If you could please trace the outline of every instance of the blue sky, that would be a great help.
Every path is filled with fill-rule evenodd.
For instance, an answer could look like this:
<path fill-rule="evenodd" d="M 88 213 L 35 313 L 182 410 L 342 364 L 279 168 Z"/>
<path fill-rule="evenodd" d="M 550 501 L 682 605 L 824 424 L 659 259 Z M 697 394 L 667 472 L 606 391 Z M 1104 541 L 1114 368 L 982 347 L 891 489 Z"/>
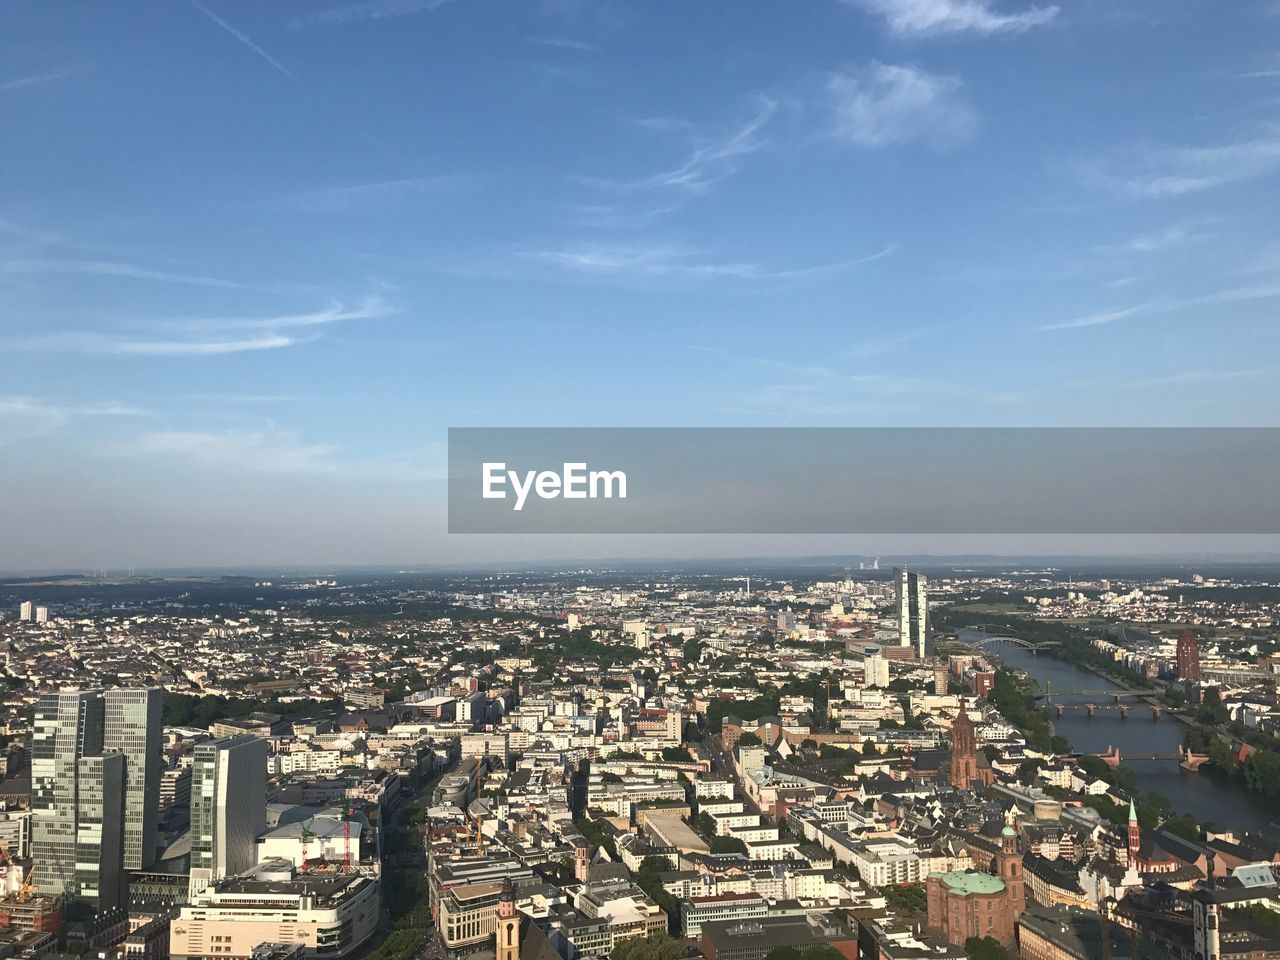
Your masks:
<path fill-rule="evenodd" d="M 443 535 L 443 439 L 453 425 L 1274 425 L 1279 364 L 1280 3 L 1268 0 L 843 0 L 737 3 L 427 0 L 276 4 L 237 0 L 54 4 L 0 0 L 0 481 L 7 490 L 0 568 L 260 562 L 425 562 L 557 552 L 665 552 L 662 544 L 461 540 Z"/>

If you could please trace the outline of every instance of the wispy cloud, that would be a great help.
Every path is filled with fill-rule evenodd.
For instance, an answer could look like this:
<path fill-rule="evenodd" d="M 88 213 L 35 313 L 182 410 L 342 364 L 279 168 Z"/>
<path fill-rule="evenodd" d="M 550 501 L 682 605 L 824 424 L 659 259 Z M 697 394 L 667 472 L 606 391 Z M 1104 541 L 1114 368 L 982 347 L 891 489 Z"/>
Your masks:
<path fill-rule="evenodd" d="M 1083 328 L 1106 325 L 1133 316 L 1148 312 L 1153 306 L 1152 302 L 1148 302 L 1124 308 L 1085 315 L 1044 325 L 1036 328 L 1041 331 L 1048 331 Z"/>
<path fill-rule="evenodd" d="M 1200 234 L 1196 233 L 1187 225 L 1173 225 L 1162 230 L 1138 235 L 1126 242 L 1124 246 L 1128 251 L 1145 254 L 1164 251 L 1174 247 L 1180 246 L 1199 238 Z"/>
<path fill-rule="evenodd" d="M 1264 377 L 1274 377 L 1280 368 L 1273 366 L 1231 370 L 1208 369 L 1184 371 L 1159 377 L 1121 381 L 1117 386 L 1124 389 L 1144 389 L 1197 384 L 1202 385 L 1210 385 Z"/>
<path fill-rule="evenodd" d="M 1211 146 L 1141 148 L 1124 157 L 1084 164 L 1082 170 L 1086 181 L 1138 198 L 1165 198 L 1191 194 L 1269 175 L 1280 167 L 1280 125 L 1267 125 L 1253 136 Z"/>
<path fill-rule="evenodd" d="M 275 70 L 295 84 L 300 84 L 299 78 L 291 71 L 244 33 L 211 11 L 198 0 L 189 0 L 190 4 L 269 65 Z"/>
<path fill-rule="evenodd" d="M 216 277 L 175 273 L 155 270 L 128 263 L 88 260 L 58 259 L 17 259 L 0 262 L 0 275 L 73 274 L 82 274 L 161 282 L 174 284 L 245 289 L 248 285 Z"/>
<path fill-rule="evenodd" d="M 569 207 L 567 219 L 570 223 L 581 226 L 605 229 L 633 229 L 650 225 L 656 220 L 681 208 L 677 203 L 641 205 L 626 203 L 609 203 L 607 204 L 583 204 Z"/>
<path fill-rule="evenodd" d="M 255 329 L 272 330 L 323 326 L 345 321 L 373 319 L 390 315 L 393 311 L 381 296 L 374 294 L 368 296 L 352 307 L 335 300 L 321 309 L 304 313 L 274 315 L 266 317 L 246 318 L 239 317 L 225 318 L 190 318 L 172 323 L 184 327 L 196 327 L 210 329 Z"/>
<path fill-rule="evenodd" d="M 919 391 L 925 382 L 917 378 L 795 361 L 773 357 L 760 357 L 737 354 L 719 347 L 688 345 L 687 350 L 736 366 L 751 368 L 755 373 L 742 380 L 758 384 L 734 400 L 736 412 L 757 415 L 763 414 L 784 416 L 788 422 L 796 418 L 833 417 L 854 417 L 872 412 L 881 406 L 881 398 L 892 396 L 899 399 L 905 393 Z M 761 376 L 775 377 L 773 382 L 759 383 Z"/>
<path fill-rule="evenodd" d="M 302 193 L 288 201 L 288 206 L 315 212 L 337 212 L 382 207 L 415 198 L 435 196 L 474 182 L 476 178 L 470 175 L 441 175 L 437 176 L 398 179 L 321 189 Z"/>
<path fill-rule="evenodd" d="M 764 148 L 766 141 L 761 134 L 778 111 L 780 104 L 778 99 L 761 95 L 755 98 L 755 111 L 749 120 L 726 135 L 706 140 L 695 148 L 679 165 L 651 175 L 631 180 L 614 180 L 590 178 L 586 181 L 602 188 L 625 191 L 679 190 L 689 192 L 701 191 L 733 173 L 742 159 Z"/>
<path fill-rule="evenodd" d="M 447 474 L 440 452 L 432 446 L 397 457 L 339 456 L 344 449 L 336 443 L 310 441 L 297 432 L 270 422 L 248 429 L 204 430 L 173 429 L 144 432 L 116 448 L 117 454 L 128 457 L 151 457 L 172 463 L 183 463 L 213 472 L 320 478 L 378 478 L 385 481 L 407 481 L 415 483 L 430 479 L 446 479 Z"/>
<path fill-rule="evenodd" d="M 11 78 L 6 80 L 0 80 L 0 94 L 6 93 L 24 88 L 62 79 L 80 71 L 83 67 L 77 66 L 70 66 L 65 68 L 24 76 Z"/>
<path fill-rule="evenodd" d="M 272 404 L 312 403 L 318 399 L 314 394 L 294 393 L 275 393 L 218 392 L 220 393 L 202 393 L 181 395 L 173 399 L 186 402 L 203 403 L 212 403 L 220 406 L 226 404 L 243 404 L 247 405 Z"/>
<path fill-rule="evenodd" d="M 996 9 L 990 0 L 846 0 L 883 17 L 892 32 L 902 35 L 919 35 L 1020 33 L 1048 23 L 1057 17 L 1059 9 L 1056 5 L 1025 8 L 1006 13 Z"/>
<path fill-rule="evenodd" d="M 336 469 L 330 457 L 339 449 L 334 444 L 304 442 L 294 433 L 273 428 L 259 431 L 153 431 L 142 433 L 124 451 L 132 456 L 153 456 L 182 459 L 201 466 L 272 475 L 293 474 L 332 474 Z"/>
<path fill-rule="evenodd" d="M 1180 223 L 1138 234 L 1120 242 L 1100 244 L 1090 249 L 1091 253 L 1111 257 L 1119 255 L 1130 255 L 1139 256 L 1157 253 L 1164 253 L 1178 248 L 1195 244 L 1207 238 L 1208 234 L 1196 224 L 1188 223 Z"/>
<path fill-rule="evenodd" d="M 520 257 L 548 266 L 584 274 L 607 275 L 627 275 L 651 278 L 670 278 L 762 280 L 786 280 L 832 273 L 875 261 L 891 255 L 897 247 L 890 245 L 864 257 L 814 266 L 782 269 L 766 267 L 752 262 L 738 261 L 720 262 L 708 260 L 700 251 L 672 244 L 610 244 L 606 245 L 582 245 L 552 249 L 522 251 Z"/>
<path fill-rule="evenodd" d="M 88 418 L 130 418 L 150 415 L 148 410 L 113 400 L 75 403 L 51 401 L 45 398 L 26 395 L 0 395 L 0 445 L 43 435 L 63 428 L 77 420 Z"/>
<path fill-rule="evenodd" d="M 598 45 L 570 38 L 549 36 L 530 36 L 525 38 L 526 42 L 535 45 L 587 53 L 597 53 L 601 51 Z"/>
<path fill-rule="evenodd" d="M 54 403 L 43 398 L 20 395 L 0 395 L 0 416 L 23 417 L 51 417 L 66 418 L 74 416 L 142 416 L 148 413 L 141 408 L 116 401 L 104 401 L 81 404 Z"/>
<path fill-rule="evenodd" d="M 290 331 L 389 315 L 391 311 L 380 297 L 372 296 L 351 308 L 336 301 L 321 309 L 307 313 L 274 315 L 263 317 L 189 318 L 151 323 L 147 333 L 131 332 L 112 333 L 68 331 L 15 340 L 7 344 L 13 349 L 34 351 L 67 352 L 136 357 L 207 357 L 281 349 L 313 342 L 321 337 L 317 331 L 302 336 Z"/>
<path fill-rule="evenodd" d="M 151 357 L 210 356 L 278 349 L 312 341 L 318 337 L 299 337 L 280 334 L 265 334 L 257 336 L 237 339 L 202 340 L 139 340 L 107 338 L 99 342 L 100 346 L 97 352 L 128 356 Z"/>
<path fill-rule="evenodd" d="M 854 342 L 836 349 L 835 354 L 842 356 L 865 360 L 883 357 L 908 344 L 917 342 L 927 337 L 931 331 L 923 329 L 916 329 L 889 336 Z"/>
<path fill-rule="evenodd" d="M 113 356 L 154 357 L 206 357 L 284 348 L 316 340 L 317 336 L 302 337 L 273 333 L 236 337 L 148 337 L 135 334 L 111 334 L 83 331 L 65 331 L 15 340 L 9 344 L 11 349 L 44 352 L 66 352 Z"/>
<path fill-rule="evenodd" d="M 683 118 L 659 115 L 635 118 L 630 121 L 631 125 L 643 130 L 667 134 L 673 133 L 686 134 L 693 132 L 697 127 L 693 122 Z"/>
<path fill-rule="evenodd" d="M 1192 297 L 1164 300 L 1151 300 L 1128 307 L 1093 314 L 1036 327 L 1037 331 L 1052 331 L 1102 326 L 1135 316 L 1148 315 L 1164 315 L 1198 307 L 1262 301 L 1280 298 L 1280 283 L 1249 285 L 1227 288 Z"/>
<path fill-rule="evenodd" d="M 364 2 L 333 7 L 314 13 L 296 17 L 290 21 L 289 26 L 294 29 L 321 26 L 336 26 L 355 22 L 376 21 L 433 11 L 448 4 L 453 0 L 368 0 Z"/>
<path fill-rule="evenodd" d="M 952 146 L 971 137 L 976 127 L 976 116 L 963 96 L 961 81 L 955 77 L 931 74 L 914 66 L 893 65 L 874 61 L 865 68 L 829 74 L 826 85 L 827 105 L 830 112 L 832 134 L 839 139 L 866 147 L 881 147 L 920 139 L 941 147 Z"/>

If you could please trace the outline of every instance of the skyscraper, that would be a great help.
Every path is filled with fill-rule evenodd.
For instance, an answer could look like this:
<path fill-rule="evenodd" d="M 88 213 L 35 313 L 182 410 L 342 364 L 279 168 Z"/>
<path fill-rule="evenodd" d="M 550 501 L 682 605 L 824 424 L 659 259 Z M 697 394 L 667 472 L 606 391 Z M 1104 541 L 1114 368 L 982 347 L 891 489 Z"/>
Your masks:
<path fill-rule="evenodd" d="M 164 692 L 158 688 L 145 689 L 112 689 L 105 693 L 104 752 L 120 752 L 125 757 L 124 780 L 124 867 L 130 871 L 149 867 L 155 860 L 160 787 L 162 771 L 162 715 Z"/>
<path fill-rule="evenodd" d="M 33 603 L 30 601 L 24 601 L 20 603 L 19 614 L 20 621 L 31 621 L 33 618 Z"/>
<path fill-rule="evenodd" d="M 98 888 L 82 898 L 77 866 L 82 853 L 79 848 L 82 838 L 78 826 L 80 810 L 81 759 L 101 756 L 105 721 L 104 701 L 98 690 L 63 690 L 42 695 L 35 706 L 32 742 L 32 849 L 34 865 L 34 884 L 39 892 L 65 896 L 73 906 L 83 901 L 96 908 Z M 108 860 L 122 856 L 120 851 L 109 850 L 102 852 Z M 85 770 L 88 777 L 98 776 L 98 771 Z M 95 855 L 91 860 L 101 864 L 102 856 Z M 86 788 L 99 789 L 94 784 L 86 783 Z"/>
<path fill-rule="evenodd" d="M 125 782 L 126 758 L 117 752 L 79 758 L 77 765 L 77 787 L 74 878 L 77 899 L 97 910 L 125 905 L 127 884 L 123 856 L 125 826 Z"/>
<path fill-rule="evenodd" d="M 1197 683 L 1200 679 L 1200 661 L 1197 637 L 1193 631 L 1186 629 L 1181 632 L 1177 640 L 1176 654 L 1178 679 L 1190 683 Z"/>
<path fill-rule="evenodd" d="M 198 744 L 194 751 L 191 794 L 191 865 L 189 889 L 192 896 L 202 891 L 214 881 L 250 869 L 256 862 L 256 840 L 265 830 L 267 745 L 265 739 L 249 734 L 241 734 Z"/>
<path fill-rule="evenodd" d="M 159 782 L 162 690 L 129 689 L 125 690 L 65 690 L 44 694 L 36 704 L 32 741 L 32 853 L 35 866 L 34 883 L 39 892 L 64 896 L 72 912 L 86 912 L 125 903 L 127 867 L 148 865 L 154 857 Z"/>
<path fill-rule="evenodd" d="M 927 579 L 922 575 L 903 569 L 895 568 L 894 575 L 899 632 L 899 646 L 914 648 L 917 656 L 923 658 L 926 654 L 927 632 L 927 599 L 926 595 Z"/>

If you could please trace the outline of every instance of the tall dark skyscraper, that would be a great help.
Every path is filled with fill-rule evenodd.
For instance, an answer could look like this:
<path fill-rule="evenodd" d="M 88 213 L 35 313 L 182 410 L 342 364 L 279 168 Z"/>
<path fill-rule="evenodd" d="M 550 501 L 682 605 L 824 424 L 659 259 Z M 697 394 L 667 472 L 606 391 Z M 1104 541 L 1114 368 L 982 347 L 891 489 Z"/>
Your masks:
<path fill-rule="evenodd" d="M 140 868 L 154 859 L 160 766 L 162 690 L 64 690 L 44 694 L 36 704 L 32 740 L 32 855 L 35 866 L 34 885 L 39 892 L 63 896 L 73 913 L 123 905 L 126 894 L 126 871 L 135 864 Z"/>
<path fill-rule="evenodd" d="M 120 752 L 125 757 L 124 780 L 124 866 L 128 871 L 149 867 L 155 860 L 161 771 L 163 689 L 145 689 L 111 689 L 104 694 L 105 707 L 104 752 Z"/>
<path fill-rule="evenodd" d="M 903 569 L 894 568 L 894 577 L 900 646 L 914 648 L 917 657 L 923 658 L 926 654 L 928 626 L 926 589 L 928 580 L 922 575 Z"/>
<path fill-rule="evenodd" d="M 1197 637 L 1193 631 L 1186 629 L 1181 632 L 1177 640 L 1176 654 L 1178 679 L 1186 682 L 1195 683 L 1200 681 L 1200 661 Z"/>
<path fill-rule="evenodd" d="M 73 907 L 81 902 L 96 909 L 101 882 L 85 876 L 80 863 L 102 865 L 105 853 L 109 876 L 116 876 L 122 851 L 114 848 L 96 852 L 89 858 L 81 847 L 89 841 L 88 833 L 80 828 L 81 790 L 90 802 L 100 804 L 101 783 L 93 781 L 98 773 L 114 774 L 114 770 L 104 771 L 80 764 L 85 758 L 101 757 L 105 722 L 105 705 L 99 690 L 66 690 L 42 694 L 35 707 L 32 742 L 32 846 L 35 887 L 39 892 L 64 896 Z"/>

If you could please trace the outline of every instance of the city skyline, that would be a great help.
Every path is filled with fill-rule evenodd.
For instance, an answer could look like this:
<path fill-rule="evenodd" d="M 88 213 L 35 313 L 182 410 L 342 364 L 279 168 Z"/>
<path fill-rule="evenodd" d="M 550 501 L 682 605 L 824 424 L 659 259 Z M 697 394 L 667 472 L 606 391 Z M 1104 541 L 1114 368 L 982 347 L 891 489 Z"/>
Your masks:
<path fill-rule="evenodd" d="M 75 9 L 13 4 L 2 10 L 0 120 L 25 134 L 2 147 L 9 175 L 0 189 L 0 451 L 11 500 L 26 507 L 8 518 L 0 568 L 306 562 L 417 562 L 539 555 L 534 541 L 459 541 L 444 534 L 445 428 L 464 425 L 1267 425 L 1273 418 L 1277 249 L 1265 211 L 1279 163 L 1272 5 L 852 0 L 718 12 L 668 4 L 542 2 L 510 11 L 464 2 L 338 4 L 306 13 L 213 1 Z M 653 553 L 641 541 L 614 539 L 607 550 L 549 541 L 549 555 Z"/>

